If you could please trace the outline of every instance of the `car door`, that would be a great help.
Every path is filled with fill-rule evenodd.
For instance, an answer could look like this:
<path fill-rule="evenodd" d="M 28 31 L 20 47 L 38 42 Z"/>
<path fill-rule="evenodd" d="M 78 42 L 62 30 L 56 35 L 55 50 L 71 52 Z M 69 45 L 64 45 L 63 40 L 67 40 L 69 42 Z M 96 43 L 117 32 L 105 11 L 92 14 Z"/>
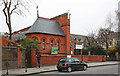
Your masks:
<path fill-rule="evenodd" d="M 75 66 L 75 62 L 73 58 L 70 58 L 68 61 L 69 66 L 73 69 L 75 69 L 76 65 Z"/>
<path fill-rule="evenodd" d="M 83 68 L 84 64 L 81 60 L 80 63 L 80 68 Z"/>
<path fill-rule="evenodd" d="M 76 58 L 74 58 L 75 65 L 75 69 L 78 69 L 82 68 L 82 64 L 80 60 Z"/>

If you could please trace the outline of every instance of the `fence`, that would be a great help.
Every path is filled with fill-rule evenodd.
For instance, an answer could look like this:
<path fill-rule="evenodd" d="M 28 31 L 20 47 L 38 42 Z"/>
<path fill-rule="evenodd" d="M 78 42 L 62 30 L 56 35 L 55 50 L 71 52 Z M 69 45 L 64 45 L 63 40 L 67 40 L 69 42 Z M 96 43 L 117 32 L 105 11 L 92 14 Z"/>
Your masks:
<path fill-rule="evenodd" d="M 12 68 L 16 68 L 17 66 L 17 48 L 13 47 L 2 47 L 2 69 L 5 69 L 7 67 Z"/>
<path fill-rule="evenodd" d="M 18 59 L 18 48 L 16 47 L 2 47 L 2 69 L 6 69 L 7 67 L 10 68 L 18 68 L 18 63 L 21 63 L 20 65 L 22 66 L 20 67 L 25 67 L 25 64 L 24 55 L 20 57 L 22 57 L 20 62 Z"/>

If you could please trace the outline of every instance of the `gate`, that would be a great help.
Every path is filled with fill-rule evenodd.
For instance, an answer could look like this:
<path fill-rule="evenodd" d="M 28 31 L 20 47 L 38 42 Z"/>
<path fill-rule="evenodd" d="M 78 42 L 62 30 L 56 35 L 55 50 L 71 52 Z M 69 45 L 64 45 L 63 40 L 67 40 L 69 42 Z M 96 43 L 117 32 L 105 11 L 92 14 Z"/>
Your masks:
<path fill-rule="evenodd" d="M 7 65 L 8 67 L 9 68 L 17 68 L 17 48 L 15 47 L 1 47 L 2 49 L 2 69 L 6 69 Z"/>

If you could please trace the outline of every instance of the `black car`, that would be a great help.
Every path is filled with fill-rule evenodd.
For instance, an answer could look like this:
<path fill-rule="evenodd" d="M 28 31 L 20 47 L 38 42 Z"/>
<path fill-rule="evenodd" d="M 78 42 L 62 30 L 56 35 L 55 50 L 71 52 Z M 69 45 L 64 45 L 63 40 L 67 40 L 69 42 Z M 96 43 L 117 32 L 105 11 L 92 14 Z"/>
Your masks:
<path fill-rule="evenodd" d="M 67 70 L 69 72 L 71 72 L 73 70 L 87 70 L 88 65 L 85 63 L 76 58 L 63 58 L 59 60 L 57 66 L 58 71 Z"/>

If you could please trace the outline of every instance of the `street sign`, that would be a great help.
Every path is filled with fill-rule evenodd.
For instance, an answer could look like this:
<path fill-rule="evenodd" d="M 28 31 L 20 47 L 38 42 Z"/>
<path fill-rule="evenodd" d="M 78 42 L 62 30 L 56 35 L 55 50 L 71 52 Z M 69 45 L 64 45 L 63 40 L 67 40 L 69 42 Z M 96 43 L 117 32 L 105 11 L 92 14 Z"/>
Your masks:
<path fill-rule="evenodd" d="M 67 55 L 67 58 L 71 58 L 71 55 Z"/>
<path fill-rule="evenodd" d="M 76 45 L 76 49 L 83 49 L 83 45 Z"/>

